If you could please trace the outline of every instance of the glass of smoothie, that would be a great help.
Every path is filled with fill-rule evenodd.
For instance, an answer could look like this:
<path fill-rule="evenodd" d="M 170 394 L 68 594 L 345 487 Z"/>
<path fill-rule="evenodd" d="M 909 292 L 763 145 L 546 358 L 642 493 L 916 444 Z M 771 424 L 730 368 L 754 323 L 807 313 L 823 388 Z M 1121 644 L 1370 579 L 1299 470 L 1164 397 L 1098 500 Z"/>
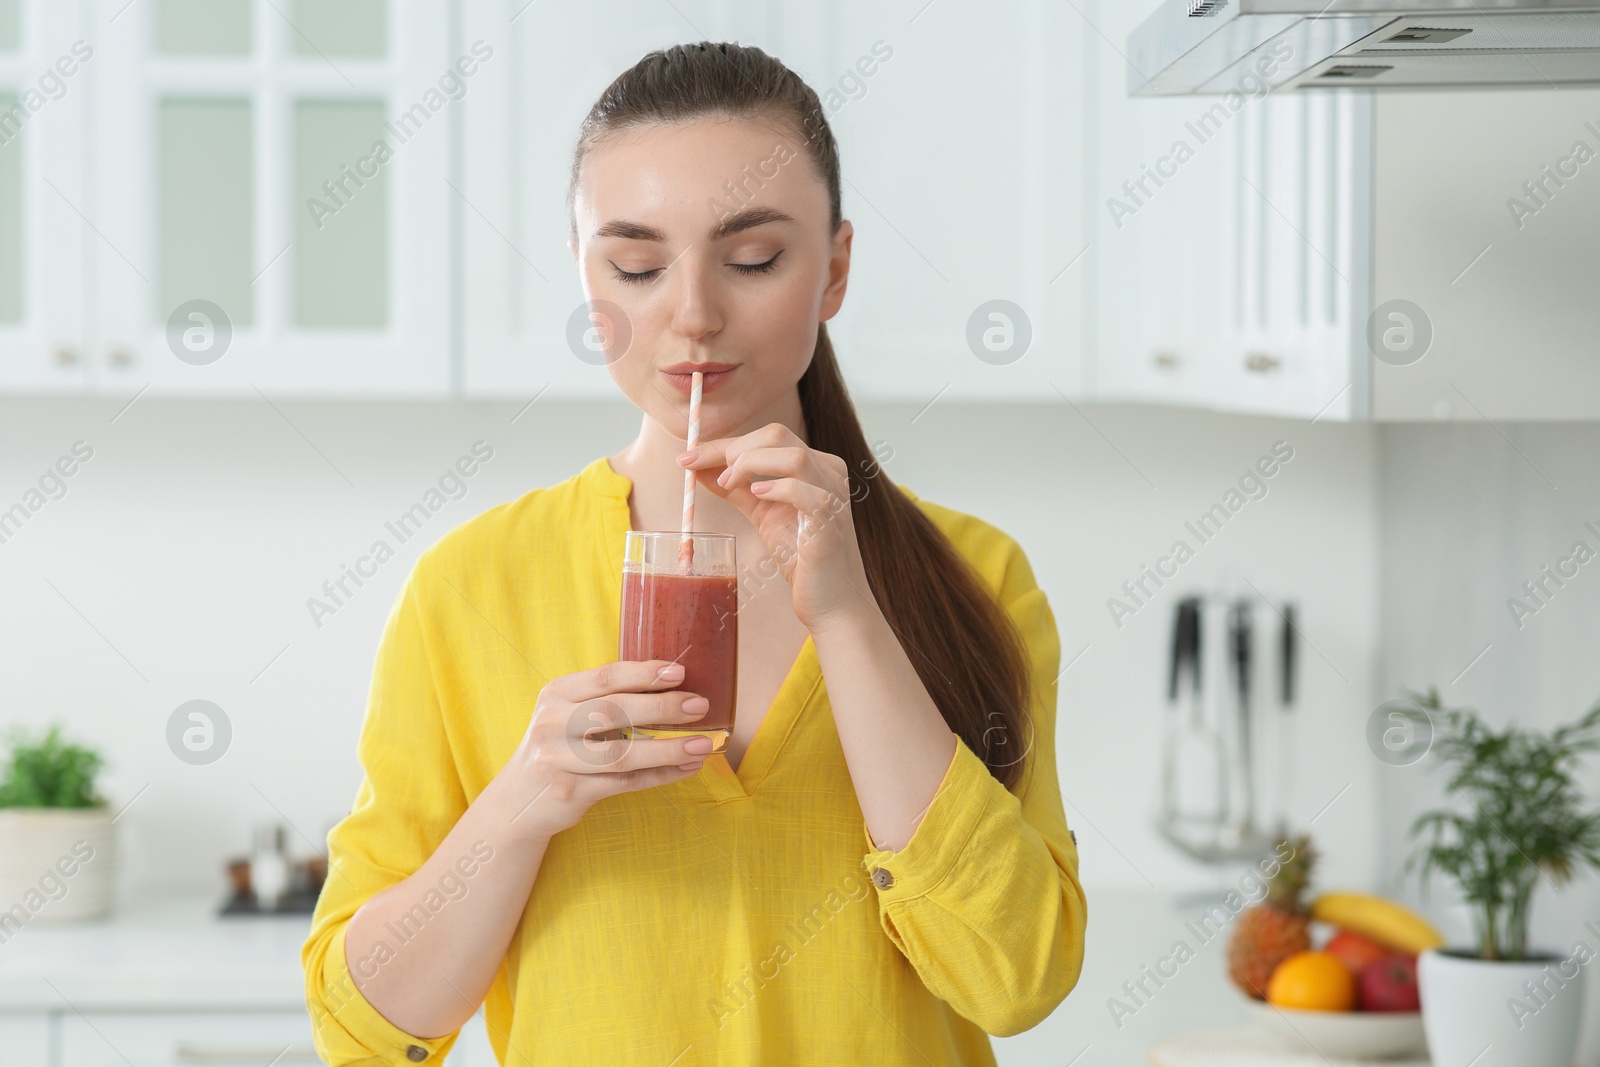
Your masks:
<path fill-rule="evenodd" d="M 737 672 L 737 574 L 734 536 L 725 534 L 627 531 L 623 563 L 619 660 L 663 659 L 683 665 L 686 674 L 677 689 L 706 697 L 711 707 L 691 729 L 682 724 L 660 726 L 640 724 L 625 732 L 634 737 L 710 736 L 717 752 L 725 750 L 734 725 Z"/>

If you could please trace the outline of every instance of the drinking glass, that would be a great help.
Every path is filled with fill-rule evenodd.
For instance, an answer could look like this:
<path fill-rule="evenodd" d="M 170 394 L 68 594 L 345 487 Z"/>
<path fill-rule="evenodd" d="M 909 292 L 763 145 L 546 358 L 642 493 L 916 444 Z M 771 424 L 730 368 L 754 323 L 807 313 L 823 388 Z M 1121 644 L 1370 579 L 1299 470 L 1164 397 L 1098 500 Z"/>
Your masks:
<path fill-rule="evenodd" d="M 711 708 L 696 724 L 634 725 L 628 736 L 661 737 L 704 735 L 712 738 L 716 752 L 725 750 L 734 725 L 737 675 L 737 579 L 735 537 L 725 534 L 627 531 L 623 564 L 619 660 L 662 659 L 683 665 L 686 673 L 678 688 L 707 698 Z"/>

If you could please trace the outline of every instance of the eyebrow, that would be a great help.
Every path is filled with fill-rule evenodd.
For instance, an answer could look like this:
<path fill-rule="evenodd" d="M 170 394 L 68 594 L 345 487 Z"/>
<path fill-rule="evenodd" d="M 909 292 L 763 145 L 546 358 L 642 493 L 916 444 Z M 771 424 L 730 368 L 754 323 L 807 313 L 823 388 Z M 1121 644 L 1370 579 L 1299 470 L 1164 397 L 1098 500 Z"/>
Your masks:
<path fill-rule="evenodd" d="M 708 235 L 709 240 L 715 242 L 755 227 L 774 222 L 796 222 L 793 217 L 783 212 L 768 208 L 751 208 L 725 216 L 711 230 Z M 601 225 L 594 233 L 594 237 L 610 237 L 666 243 L 666 235 L 660 230 L 650 226 L 625 220 L 614 220 Z"/>

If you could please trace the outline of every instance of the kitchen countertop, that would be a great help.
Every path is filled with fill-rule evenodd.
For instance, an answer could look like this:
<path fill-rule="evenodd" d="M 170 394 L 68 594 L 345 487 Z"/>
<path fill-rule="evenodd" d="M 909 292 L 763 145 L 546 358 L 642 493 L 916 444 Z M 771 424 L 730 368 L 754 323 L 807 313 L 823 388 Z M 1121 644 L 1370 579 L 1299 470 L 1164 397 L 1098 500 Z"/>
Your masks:
<path fill-rule="evenodd" d="M 1250 1019 L 1242 997 L 1226 979 L 1226 928 L 1203 941 L 1190 924 L 1207 910 L 1200 903 L 1175 904 L 1173 894 L 1150 888 L 1089 888 L 1085 963 L 1077 986 L 1051 1016 L 1031 1031 L 1009 1038 L 993 1038 L 997 1061 L 1003 1067 L 1048 1064 L 1058 1067 L 1145 1067 L 1152 1046 L 1180 1034 L 1247 1023 Z M 1178 963 L 1172 953 L 1180 940 L 1193 952 L 1186 962 Z M 1158 985 L 1146 972 L 1162 969 L 1170 975 Z"/>
<path fill-rule="evenodd" d="M 309 930 L 310 916 L 218 917 L 222 895 L 187 893 L 126 900 L 108 920 L 56 925 L 33 921 L 0 947 L 0 1014 L 54 1011 L 305 1011 L 299 950 Z M 1196 905 L 1176 907 L 1170 895 L 1149 890 L 1090 890 L 1087 956 L 1079 986 L 1049 1018 L 1027 1033 L 993 1040 L 1001 1066 L 1072 1063 L 1137 1067 L 1147 1063 L 1150 1047 L 1175 1035 L 1246 1022 L 1245 1007 L 1224 976 L 1226 930 L 1203 942 L 1189 923 L 1205 909 Z M 1144 978 L 1153 995 L 1136 1002 L 1125 989 L 1170 954 L 1179 939 L 1189 944 L 1195 954 L 1158 988 Z M 1113 997 L 1132 1012 L 1112 1013 Z"/>
<path fill-rule="evenodd" d="M 223 894 L 188 894 L 132 899 L 103 920 L 54 924 L 36 918 L 0 946 L 0 1013 L 50 1011 L 63 1009 L 121 1011 L 192 1009 L 306 1010 L 299 951 L 310 929 L 310 915 L 217 917 Z"/>

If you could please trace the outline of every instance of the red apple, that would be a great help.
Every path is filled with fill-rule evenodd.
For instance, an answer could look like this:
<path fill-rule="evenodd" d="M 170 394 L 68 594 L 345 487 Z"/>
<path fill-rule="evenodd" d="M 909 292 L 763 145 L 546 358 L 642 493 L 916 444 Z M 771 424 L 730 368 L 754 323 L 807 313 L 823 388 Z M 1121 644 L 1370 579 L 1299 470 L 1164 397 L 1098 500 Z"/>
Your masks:
<path fill-rule="evenodd" d="M 1392 951 L 1379 943 L 1352 931 L 1341 929 L 1324 945 L 1324 950 L 1338 958 L 1351 972 L 1357 978 L 1369 964 L 1387 955 Z"/>
<path fill-rule="evenodd" d="M 1416 956 L 1408 954 L 1391 952 L 1368 964 L 1358 976 L 1358 1001 L 1360 1010 L 1375 1012 L 1411 1012 L 1421 1009 L 1416 973 Z"/>

